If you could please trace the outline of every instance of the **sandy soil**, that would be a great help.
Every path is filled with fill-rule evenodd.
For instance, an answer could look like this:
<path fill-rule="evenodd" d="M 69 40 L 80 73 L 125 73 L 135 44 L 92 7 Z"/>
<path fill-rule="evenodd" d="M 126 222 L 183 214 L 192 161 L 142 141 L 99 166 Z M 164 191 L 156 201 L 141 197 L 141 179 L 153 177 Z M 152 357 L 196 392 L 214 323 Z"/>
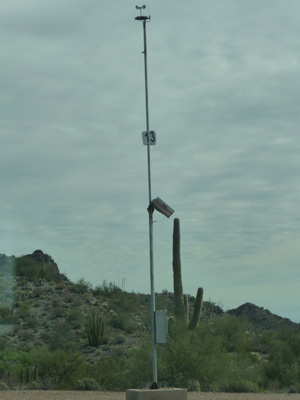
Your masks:
<path fill-rule="evenodd" d="M 104 392 L 88 391 L 90 392 L 78 391 L 0 391 L 0 400 L 125 400 L 127 395 L 123 392 L 121 393 L 113 392 Z M 300 394 L 295 394 L 289 395 L 265 393 L 266 394 L 241 394 L 233 393 L 235 394 L 225 393 L 203 393 L 196 392 L 192 393 L 188 393 L 188 400 L 300 400 Z"/>

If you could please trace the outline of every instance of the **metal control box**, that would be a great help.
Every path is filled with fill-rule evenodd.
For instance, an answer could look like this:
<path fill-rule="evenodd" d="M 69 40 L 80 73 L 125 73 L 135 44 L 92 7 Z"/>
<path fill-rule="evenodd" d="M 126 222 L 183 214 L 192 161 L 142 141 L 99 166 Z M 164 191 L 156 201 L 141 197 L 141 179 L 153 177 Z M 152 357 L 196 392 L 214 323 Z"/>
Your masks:
<path fill-rule="evenodd" d="M 156 343 L 159 343 L 163 344 L 167 343 L 168 333 L 168 324 L 167 311 L 163 310 L 158 310 L 155 312 L 156 338 Z"/>

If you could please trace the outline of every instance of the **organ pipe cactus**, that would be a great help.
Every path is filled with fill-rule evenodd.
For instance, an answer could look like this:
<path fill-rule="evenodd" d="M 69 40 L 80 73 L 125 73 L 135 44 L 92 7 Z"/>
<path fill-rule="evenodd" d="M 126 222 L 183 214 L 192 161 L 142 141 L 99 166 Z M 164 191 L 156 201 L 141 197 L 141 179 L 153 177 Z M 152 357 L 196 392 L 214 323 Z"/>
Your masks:
<path fill-rule="evenodd" d="M 87 318 L 86 328 L 89 345 L 93 347 L 97 347 L 102 344 L 103 337 L 104 333 L 104 323 L 99 313 L 96 312 L 96 310 L 92 310 L 89 314 Z"/>
<path fill-rule="evenodd" d="M 178 218 L 175 218 L 173 228 L 173 282 L 174 286 L 175 308 L 175 318 L 180 321 L 185 322 L 189 325 L 189 329 L 193 330 L 198 326 L 200 319 L 203 301 L 203 288 L 198 288 L 197 295 L 195 301 L 194 309 L 192 317 L 189 323 L 189 311 L 188 296 L 183 294 L 183 290 L 181 270 L 180 243 L 180 222 Z"/>

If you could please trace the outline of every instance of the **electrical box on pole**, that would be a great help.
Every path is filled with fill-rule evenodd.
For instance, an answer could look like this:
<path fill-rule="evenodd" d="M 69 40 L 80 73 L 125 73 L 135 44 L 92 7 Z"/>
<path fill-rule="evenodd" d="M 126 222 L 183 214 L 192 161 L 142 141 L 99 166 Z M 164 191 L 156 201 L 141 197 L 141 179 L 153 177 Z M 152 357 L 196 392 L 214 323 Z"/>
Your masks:
<path fill-rule="evenodd" d="M 155 312 L 156 332 L 156 343 L 160 344 L 164 344 L 167 343 L 168 335 L 168 324 L 167 311 L 163 310 L 158 310 Z"/>

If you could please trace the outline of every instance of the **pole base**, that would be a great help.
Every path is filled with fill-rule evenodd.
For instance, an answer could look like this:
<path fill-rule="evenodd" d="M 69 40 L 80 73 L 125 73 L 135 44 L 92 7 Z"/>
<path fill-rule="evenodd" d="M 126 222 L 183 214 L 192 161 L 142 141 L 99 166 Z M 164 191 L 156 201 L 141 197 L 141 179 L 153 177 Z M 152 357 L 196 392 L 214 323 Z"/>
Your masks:
<path fill-rule="evenodd" d="M 171 389 L 165 388 L 167 389 L 158 389 L 154 390 L 150 389 L 128 389 L 126 392 L 126 400 L 187 400 L 187 390 L 185 389 L 169 388 Z"/>
<path fill-rule="evenodd" d="M 157 382 L 153 382 L 150 387 L 150 390 L 155 390 L 159 389 L 158 383 Z"/>

